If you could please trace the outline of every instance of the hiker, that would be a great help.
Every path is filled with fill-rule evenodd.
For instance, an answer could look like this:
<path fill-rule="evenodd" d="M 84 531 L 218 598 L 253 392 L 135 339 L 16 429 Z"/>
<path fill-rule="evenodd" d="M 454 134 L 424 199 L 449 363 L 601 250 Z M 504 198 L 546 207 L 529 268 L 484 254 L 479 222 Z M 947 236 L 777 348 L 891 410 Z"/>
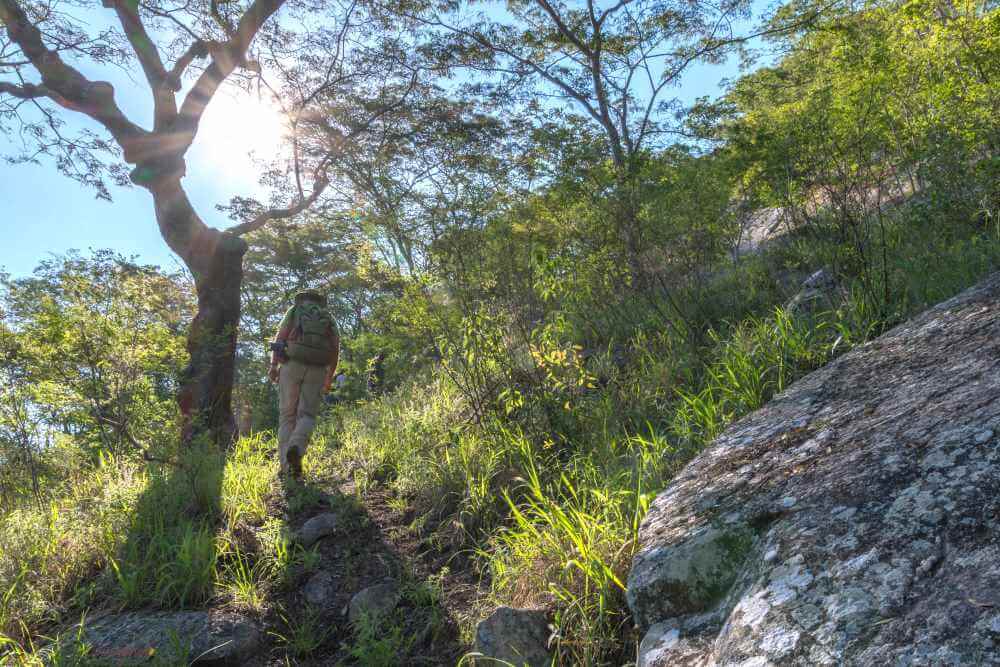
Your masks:
<path fill-rule="evenodd" d="M 325 297 L 314 290 L 303 290 L 295 295 L 294 304 L 284 315 L 274 341 L 271 345 L 272 354 L 268 377 L 279 386 L 279 426 L 278 433 L 280 470 L 282 475 L 290 473 L 297 478 L 301 477 L 303 457 L 325 392 L 329 392 L 339 358 L 339 336 L 336 323 L 327 310 Z"/>
<path fill-rule="evenodd" d="M 343 401 L 346 400 L 346 390 L 347 378 L 344 373 L 339 373 L 334 380 L 334 387 L 332 392 L 327 394 L 324 400 L 328 405 L 334 405 Z"/>

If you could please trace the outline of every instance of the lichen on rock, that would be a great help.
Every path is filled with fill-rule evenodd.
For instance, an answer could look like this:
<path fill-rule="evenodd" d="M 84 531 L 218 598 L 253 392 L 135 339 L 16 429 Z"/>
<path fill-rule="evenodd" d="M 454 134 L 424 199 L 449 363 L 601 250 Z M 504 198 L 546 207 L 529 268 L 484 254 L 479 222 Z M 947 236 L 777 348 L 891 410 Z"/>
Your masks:
<path fill-rule="evenodd" d="M 640 531 L 640 545 L 628 583 L 628 601 L 643 638 L 638 664 L 646 667 L 680 665 L 1000 664 L 1000 548 L 996 540 L 1000 524 L 1000 276 L 994 276 L 800 380 L 761 409 L 734 424 L 688 466 L 653 503 Z"/>
<path fill-rule="evenodd" d="M 648 616 L 670 617 L 709 610 L 724 596 L 736 578 L 739 568 L 753 545 L 754 535 L 748 527 L 709 525 L 694 533 L 688 540 L 672 549 L 666 557 L 649 557 L 637 562 L 633 573 L 633 577 L 650 582 L 648 586 L 629 588 L 630 605 L 635 609 L 640 609 Z M 644 595 L 646 600 L 631 600 L 634 595 Z"/>

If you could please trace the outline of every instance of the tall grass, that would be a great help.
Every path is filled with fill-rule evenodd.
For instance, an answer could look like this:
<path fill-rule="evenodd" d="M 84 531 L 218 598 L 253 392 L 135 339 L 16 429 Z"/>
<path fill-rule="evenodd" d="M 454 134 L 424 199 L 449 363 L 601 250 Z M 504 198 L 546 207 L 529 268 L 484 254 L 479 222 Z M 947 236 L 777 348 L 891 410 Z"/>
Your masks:
<path fill-rule="evenodd" d="M 776 308 L 769 318 L 750 317 L 733 328 L 725 339 L 716 331 L 709 332 L 712 348 L 710 361 L 706 364 L 698 391 L 678 389 L 679 404 L 675 407 L 671 427 L 679 442 L 685 443 L 688 450 L 695 451 L 715 438 L 727 424 L 737 417 L 759 408 L 776 393 L 781 392 L 796 378 L 826 362 L 839 349 L 846 349 L 866 336 L 851 336 L 846 342 L 841 332 L 853 332 L 854 319 L 845 320 L 845 314 L 853 303 L 863 303 L 848 300 L 842 310 L 802 316 L 797 316 L 782 308 Z"/>
<path fill-rule="evenodd" d="M 0 655 L 16 664 L 31 664 L 39 637 L 66 620 L 78 618 L 95 600 L 128 608 L 153 607 L 169 609 L 201 606 L 208 602 L 224 603 L 254 613 L 264 613 L 272 598 L 271 592 L 291 580 L 291 573 L 310 559 L 306 552 L 292 544 L 282 520 L 268 519 L 267 498 L 276 491 L 273 441 L 257 436 L 239 441 L 228 455 L 211 447 L 197 447 L 173 453 L 167 464 L 152 464 L 104 455 L 91 466 L 78 468 L 64 486 L 50 490 L 49 500 L 20 507 L 0 517 Z"/>
<path fill-rule="evenodd" d="M 0 637 L 19 642 L 26 640 L 28 629 L 59 620 L 73 604 L 74 597 L 85 599 L 92 587 L 87 581 L 93 574 L 108 566 L 124 535 L 146 477 L 138 467 L 104 456 L 90 470 L 78 472 L 47 502 L 22 506 L 0 517 L 0 620 Z"/>
<path fill-rule="evenodd" d="M 526 474 L 516 489 L 503 492 L 510 509 L 510 520 L 478 554 L 489 565 L 494 597 L 501 602 L 530 606 L 542 604 L 556 610 L 558 652 L 584 664 L 599 664 L 616 657 L 632 626 L 624 607 L 625 575 L 634 552 L 639 522 L 647 509 L 653 494 L 644 485 L 660 477 L 655 472 L 670 448 L 663 439 L 635 437 L 616 447 L 613 458 L 600 461 L 596 457 L 578 456 L 564 466 L 565 471 L 546 483 L 539 469 L 553 469 L 553 462 L 544 460 L 525 440 L 521 440 L 522 462 Z"/>

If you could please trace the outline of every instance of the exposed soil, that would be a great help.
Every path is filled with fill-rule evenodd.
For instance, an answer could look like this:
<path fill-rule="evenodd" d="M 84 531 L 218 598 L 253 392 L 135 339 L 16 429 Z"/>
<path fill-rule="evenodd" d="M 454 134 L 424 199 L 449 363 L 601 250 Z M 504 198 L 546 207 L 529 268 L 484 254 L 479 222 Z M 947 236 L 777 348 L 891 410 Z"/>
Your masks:
<path fill-rule="evenodd" d="M 475 615 L 474 608 L 481 584 L 467 553 L 429 539 L 414 524 L 413 512 L 399 508 L 388 491 L 379 489 L 357 494 L 352 482 L 333 476 L 321 478 L 307 476 L 303 483 L 287 483 L 269 498 L 270 516 L 283 518 L 294 531 L 313 516 L 331 511 L 337 514 L 342 528 L 314 545 L 319 560 L 291 573 L 286 584 L 272 594 L 273 600 L 262 620 L 267 636 L 258 665 L 324 665 L 341 664 L 454 665 L 471 649 L 462 640 L 461 624 Z M 404 594 L 396 610 L 381 620 L 366 642 L 348 621 L 347 610 L 352 597 L 363 589 L 392 579 L 400 583 Z M 322 570 L 330 574 L 335 582 L 328 602 L 319 608 L 307 604 L 302 589 L 311 576 Z M 323 644 L 306 656 L 295 648 L 295 628 L 307 618 L 312 621 Z"/>

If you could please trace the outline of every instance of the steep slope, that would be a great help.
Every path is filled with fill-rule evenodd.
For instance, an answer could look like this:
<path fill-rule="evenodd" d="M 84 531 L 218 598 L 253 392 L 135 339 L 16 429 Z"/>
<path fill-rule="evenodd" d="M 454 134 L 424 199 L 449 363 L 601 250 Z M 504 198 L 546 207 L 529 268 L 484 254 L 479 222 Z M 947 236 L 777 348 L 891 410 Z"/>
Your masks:
<path fill-rule="evenodd" d="M 708 449 L 692 462 L 655 501 L 641 528 L 641 545 L 628 581 L 629 605 L 644 636 L 639 665 L 1000 664 L 1000 348 L 1000 274 L 989 279 L 802 379 L 761 409 L 734 424 Z"/>

